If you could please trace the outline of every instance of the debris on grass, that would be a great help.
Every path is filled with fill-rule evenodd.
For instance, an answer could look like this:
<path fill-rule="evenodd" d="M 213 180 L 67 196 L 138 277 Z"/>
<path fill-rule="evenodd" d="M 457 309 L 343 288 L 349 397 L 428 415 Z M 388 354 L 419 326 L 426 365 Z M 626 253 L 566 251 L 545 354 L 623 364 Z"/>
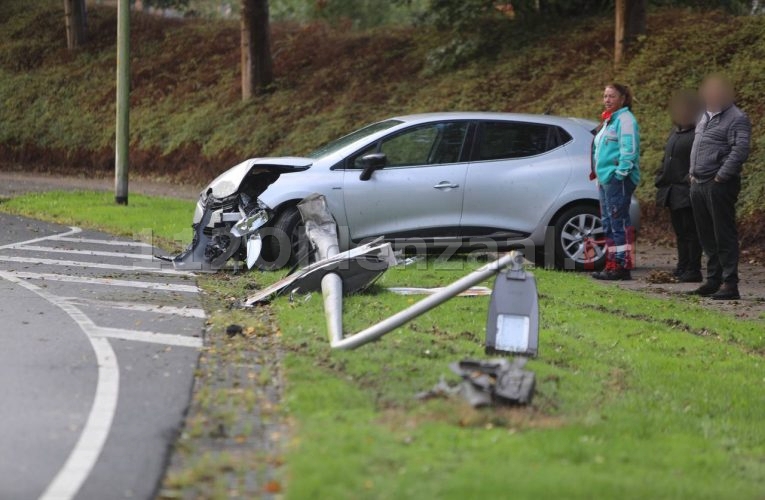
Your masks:
<path fill-rule="evenodd" d="M 436 385 L 430 390 L 416 395 L 416 399 L 424 400 L 434 398 L 461 395 L 472 407 L 477 408 L 498 405 L 525 405 L 530 404 L 533 397 L 535 386 L 535 373 L 524 369 L 528 358 L 518 357 L 512 360 L 504 359 L 496 359 L 485 361 L 464 360 L 450 365 L 451 371 L 462 377 L 462 381 L 459 385 L 451 386 L 442 377 Z"/>
<path fill-rule="evenodd" d="M 235 324 L 230 324 L 226 329 L 226 333 L 229 337 L 233 337 L 244 334 L 243 333 L 243 328 L 241 325 Z"/>

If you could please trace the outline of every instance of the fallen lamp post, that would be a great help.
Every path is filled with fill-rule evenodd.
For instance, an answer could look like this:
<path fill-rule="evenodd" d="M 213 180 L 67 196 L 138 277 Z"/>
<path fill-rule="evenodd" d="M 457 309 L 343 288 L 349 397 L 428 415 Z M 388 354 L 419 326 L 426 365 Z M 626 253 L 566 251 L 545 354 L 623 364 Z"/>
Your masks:
<path fill-rule="evenodd" d="M 327 325 L 331 341 L 331 347 L 335 349 L 354 349 L 379 338 L 447 301 L 457 295 L 480 283 L 508 267 L 517 268 L 521 266 L 524 258 L 520 252 L 513 251 L 486 265 L 445 287 L 411 306 L 368 328 L 350 336 L 343 336 L 343 331 L 337 331 L 337 322 Z M 505 351 L 517 354 L 527 353 L 531 354 L 532 350 L 518 342 L 512 342 L 516 338 L 537 340 L 537 332 L 530 329 L 537 326 L 537 319 L 530 317 L 539 310 L 530 310 L 526 321 L 506 324 L 505 329 L 499 336 L 506 341 L 495 351 Z M 536 290 L 533 281 L 518 280 L 526 290 L 529 284 L 534 287 L 535 298 L 533 302 L 536 303 Z M 487 332 L 487 348 L 490 337 L 496 340 L 497 336 L 496 330 L 493 336 Z M 525 330 L 514 331 L 513 327 L 522 325 L 527 326 Z M 495 311 L 505 311 L 504 307 L 497 307 Z M 337 311 L 332 311 L 333 318 L 337 315 Z M 536 354 L 536 346 L 533 346 L 533 353 Z M 518 317 L 524 317 L 519 314 L 514 315 Z M 328 310 L 327 317 L 331 316 Z M 520 272 L 526 273 L 521 268 Z M 497 294 L 497 299 L 502 298 Z M 515 349 L 510 351 L 508 347 Z M 489 324 L 493 324 L 490 319 Z"/>
<path fill-rule="evenodd" d="M 518 251 L 513 251 L 486 265 L 380 322 L 352 335 L 345 336 L 343 329 L 343 301 L 344 283 L 358 277 L 366 267 L 363 259 L 368 253 L 346 253 L 345 265 L 326 267 L 323 274 L 314 273 L 321 278 L 320 285 L 324 301 L 325 317 L 330 344 L 333 349 L 353 349 L 380 338 L 415 318 L 508 268 L 497 280 L 492 294 L 486 341 L 487 351 L 529 355 L 536 355 L 538 339 L 538 313 L 536 285 L 532 275 L 523 270 L 524 255 Z M 331 262 L 339 258 L 336 224 L 322 195 L 313 195 L 304 199 L 298 206 L 306 228 L 306 234 L 321 261 L 313 266 L 323 267 L 322 262 Z M 375 279 L 382 271 L 378 260 Z M 318 289 L 315 278 L 310 288 Z M 386 269 L 391 262 L 382 262 Z M 305 286 L 300 290 L 308 291 Z M 389 249 L 389 244 L 382 244 Z M 302 279 L 307 284 L 310 280 Z"/>

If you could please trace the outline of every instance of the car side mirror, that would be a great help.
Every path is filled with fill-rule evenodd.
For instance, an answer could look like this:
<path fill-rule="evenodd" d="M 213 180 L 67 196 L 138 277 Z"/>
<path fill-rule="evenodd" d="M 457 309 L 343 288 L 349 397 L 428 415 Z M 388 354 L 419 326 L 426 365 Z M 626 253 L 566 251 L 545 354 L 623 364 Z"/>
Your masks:
<path fill-rule="evenodd" d="M 368 154 L 361 158 L 361 162 L 363 166 L 363 170 L 359 178 L 362 181 L 366 181 L 370 180 L 374 171 L 384 168 L 387 164 L 387 156 L 383 153 L 375 153 L 373 154 Z"/>

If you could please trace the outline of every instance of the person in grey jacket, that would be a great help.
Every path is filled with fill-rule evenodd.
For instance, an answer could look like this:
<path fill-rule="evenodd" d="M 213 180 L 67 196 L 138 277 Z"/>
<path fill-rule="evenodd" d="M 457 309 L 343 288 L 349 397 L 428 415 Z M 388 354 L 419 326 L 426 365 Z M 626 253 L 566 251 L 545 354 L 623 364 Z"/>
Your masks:
<path fill-rule="evenodd" d="M 706 283 L 690 293 L 719 300 L 736 300 L 740 298 L 738 287 L 738 269 L 739 249 L 736 225 L 736 205 L 741 187 L 742 168 L 749 155 L 751 126 L 748 116 L 734 104 L 734 91 L 730 81 L 716 74 L 705 79 L 699 92 L 706 109 L 695 129 L 695 135 L 691 156 L 690 178 L 691 184 L 691 202 L 701 244 L 708 259 Z"/>
<path fill-rule="evenodd" d="M 687 90 L 675 93 L 670 100 L 669 109 L 673 127 L 665 146 L 665 151 L 661 167 L 656 176 L 655 183 L 657 190 L 656 202 L 659 207 L 669 208 L 672 226 L 676 236 L 677 264 L 674 274 L 678 281 L 684 283 L 695 283 L 702 282 L 701 266 L 702 250 L 697 231 L 690 199 L 690 190 L 689 173 L 695 126 L 702 108 L 696 92 Z"/>

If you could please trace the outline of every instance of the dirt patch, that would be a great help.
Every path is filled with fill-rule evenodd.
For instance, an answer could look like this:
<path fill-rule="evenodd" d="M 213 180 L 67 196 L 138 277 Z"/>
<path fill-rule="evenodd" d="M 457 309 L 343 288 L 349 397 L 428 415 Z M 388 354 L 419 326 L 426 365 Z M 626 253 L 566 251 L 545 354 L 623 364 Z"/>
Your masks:
<path fill-rule="evenodd" d="M 746 247 L 742 250 L 739 273 L 741 281 L 739 286 L 743 299 L 736 301 L 716 301 L 709 299 L 701 299 L 701 305 L 743 319 L 765 319 L 765 267 L 761 256 L 764 249 L 759 245 Z M 651 276 L 655 276 L 657 271 L 670 272 L 676 265 L 676 252 L 673 247 L 645 241 L 645 237 L 638 241 L 636 261 L 637 266 L 633 273 L 633 281 L 621 282 L 616 285 L 626 289 L 641 291 L 663 298 L 684 298 L 686 293 L 696 288 L 699 284 L 673 283 L 652 283 Z"/>
<path fill-rule="evenodd" d="M 114 189 L 114 182 L 113 173 L 106 175 L 91 174 L 87 176 L 83 175 L 78 177 L 54 175 L 46 175 L 24 172 L 0 171 L 0 198 L 6 198 L 31 193 L 57 190 L 70 191 L 88 190 L 103 191 L 110 191 Z M 161 180 L 130 177 L 130 192 L 140 194 L 152 196 L 162 196 L 192 200 L 196 200 L 202 187 L 198 184 L 182 184 Z M 192 215 L 190 212 L 189 219 L 190 224 Z"/>
<path fill-rule="evenodd" d="M 656 269 L 650 272 L 649 272 L 645 279 L 646 282 L 653 284 L 660 284 L 677 283 L 678 281 L 677 277 L 671 272 L 666 270 L 660 270 Z"/>
<path fill-rule="evenodd" d="M 482 428 L 486 429 L 501 428 L 517 431 L 532 429 L 558 428 L 565 425 L 565 420 L 558 416 L 550 415 L 535 405 L 524 407 L 498 407 L 478 409 L 473 408 L 456 396 L 453 401 L 446 401 L 438 411 L 412 413 L 403 409 L 391 408 L 384 410 L 378 421 L 383 425 L 396 432 L 404 432 L 415 429 L 427 422 L 440 422 L 467 428 Z"/>

